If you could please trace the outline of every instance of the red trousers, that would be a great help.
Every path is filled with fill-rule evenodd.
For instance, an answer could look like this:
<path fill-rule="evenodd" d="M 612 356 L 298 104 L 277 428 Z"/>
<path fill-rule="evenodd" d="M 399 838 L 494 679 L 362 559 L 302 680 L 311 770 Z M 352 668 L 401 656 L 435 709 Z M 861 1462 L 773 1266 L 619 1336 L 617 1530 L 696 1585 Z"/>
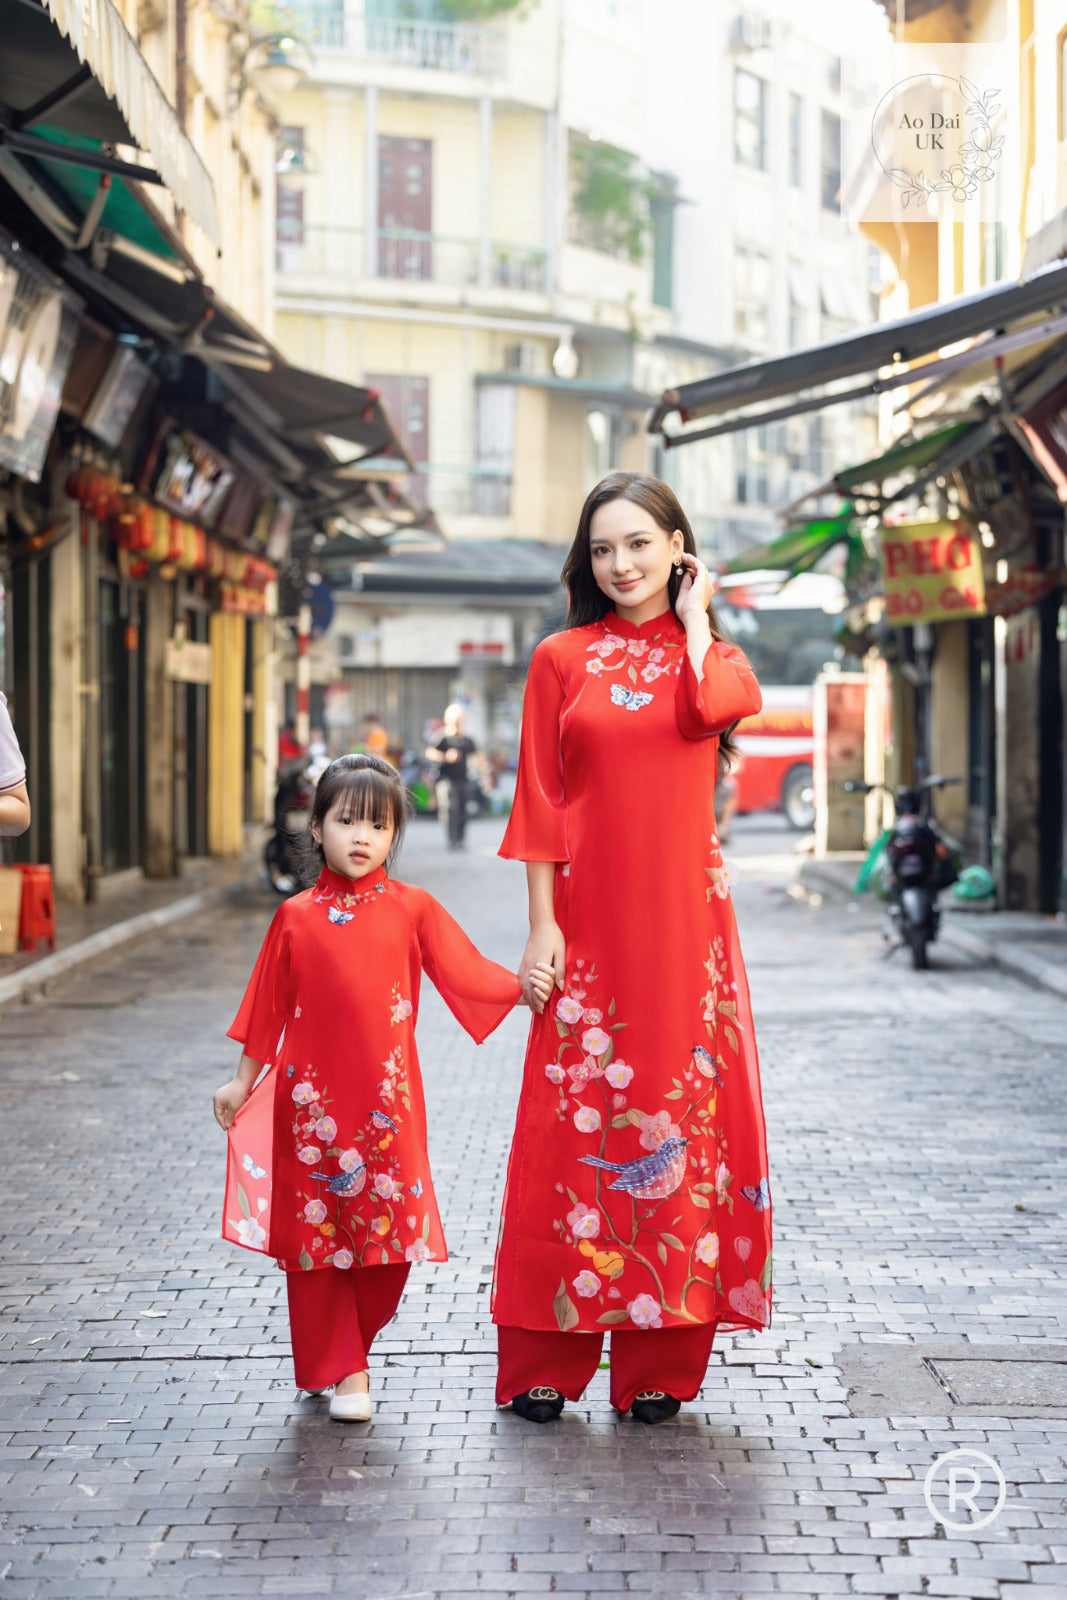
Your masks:
<path fill-rule="evenodd" d="M 698 1393 L 710 1359 L 716 1323 L 684 1328 L 610 1331 L 610 1402 L 618 1411 L 628 1411 L 638 1393 L 660 1390 L 680 1400 L 692 1400 Z M 498 1359 L 497 1404 L 506 1404 L 515 1396 L 539 1385 L 552 1386 L 568 1400 L 577 1401 L 598 1368 L 603 1342 L 603 1334 L 531 1330 L 509 1326 L 498 1326 Z"/>
<path fill-rule="evenodd" d="M 331 1268 L 287 1271 L 286 1278 L 296 1387 L 309 1391 L 327 1388 L 347 1376 L 366 1370 L 372 1341 L 396 1312 L 411 1267 L 407 1263 L 343 1270 Z"/>

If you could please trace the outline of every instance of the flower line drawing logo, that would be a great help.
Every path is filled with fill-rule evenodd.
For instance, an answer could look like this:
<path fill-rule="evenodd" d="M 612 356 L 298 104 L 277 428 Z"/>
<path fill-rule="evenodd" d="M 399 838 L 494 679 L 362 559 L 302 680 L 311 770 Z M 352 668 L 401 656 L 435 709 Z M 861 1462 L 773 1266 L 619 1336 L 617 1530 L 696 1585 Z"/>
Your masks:
<path fill-rule="evenodd" d="M 913 135 L 916 149 L 934 153 L 944 150 L 942 139 L 946 134 L 966 132 L 951 160 L 932 177 L 918 165 L 915 169 L 903 164 L 888 164 L 878 147 L 879 131 L 891 98 L 899 100 L 898 92 L 907 87 L 899 83 L 881 100 L 872 120 L 872 149 L 885 176 L 901 190 L 901 207 L 907 209 L 913 201 L 925 206 L 936 194 L 950 194 L 953 201 L 962 202 L 976 195 L 979 183 L 989 182 L 996 176 L 995 166 L 1006 140 L 994 132 L 994 124 L 1001 112 L 999 88 L 980 89 L 964 76 L 940 80 L 943 85 L 956 84 L 963 101 L 963 111 L 953 116 L 934 110 L 926 117 L 903 110 L 891 132 L 895 143 L 901 135 Z"/>

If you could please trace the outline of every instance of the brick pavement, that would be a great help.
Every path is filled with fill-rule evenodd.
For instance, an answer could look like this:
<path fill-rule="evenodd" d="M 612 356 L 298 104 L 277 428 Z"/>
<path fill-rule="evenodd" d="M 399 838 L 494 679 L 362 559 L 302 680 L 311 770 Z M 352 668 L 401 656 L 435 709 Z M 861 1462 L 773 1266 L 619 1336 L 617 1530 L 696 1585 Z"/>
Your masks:
<path fill-rule="evenodd" d="M 232 1070 L 235 1049 L 223 1038 L 272 907 L 260 891 L 67 982 L 46 1002 L 10 1009 L 0 1020 L 3 1222 L 0 1420 L 0 1594 L 6 1597 L 333 1595 L 369 1600 L 562 1595 L 996 1597 L 1067 1594 L 1066 1406 L 1039 1415 L 959 1414 L 949 1396 L 924 1413 L 899 1390 L 883 1408 L 850 1394 L 850 1354 L 1032 1346 L 1067 1347 L 1063 1286 L 1064 1004 L 944 949 L 927 975 L 881 961 L 874 916 L 782 891 L 789 871 L 779 835 L 741 830 L 738 905 L 757 1011 L 776 1209 L 775 1317 L 771 1331 L 722 1338 L 701 1399 L 674 1423 L 650 1430 L 609 1412 L 605 1373 L 558 1424 L 537 1429 L 492 1406 L 493 1343 L 486 1305 L 493 1239 L 525 1032 L 519 1013 L 479 1052 L 427 990 L 420 1032 L 434 1167 L 453 1259 L 420 1271 L 377 1352 L 375 1422 L 346 1430 L 291 1387 L 280 1274 L 218 1240 L 223 1143 L 210 1118 L 210 1090 Z M 443 855 L 428 824 L 414 829 L 405 872 L 437 892 L 489 952 L 513 963 L 521 949 L 522 869 L 492 857 L 496 825 L 477 824 L 466 858 Z M 926 1510 L 922 1477 L 939 1454 L 965 1446 L 993 1455 L 1007 1480 L 1004 1510 L 983 1529 L 951 1534 Z"/>

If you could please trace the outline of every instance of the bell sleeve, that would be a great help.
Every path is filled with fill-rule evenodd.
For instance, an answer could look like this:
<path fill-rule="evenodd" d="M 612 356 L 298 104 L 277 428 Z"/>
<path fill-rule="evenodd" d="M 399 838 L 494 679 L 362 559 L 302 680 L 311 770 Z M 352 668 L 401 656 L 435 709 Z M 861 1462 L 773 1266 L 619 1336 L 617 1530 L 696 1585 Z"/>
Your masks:
<path fill-rule="evenodd" d="M 549 641 L 543 641 L 533 652 L 524 696 L 516 788 L 510 818 L 498 853 L 501 857 L 526 861 L 566 862 L 569 858 L 566 837 L 566 800 L 564 791 L 560 742 L 560 718 L 564 697 L 563 679 L 548 647 Z"/>
<path fill-rule="evenodd" d="M 482 955 L 457 923 L 431 895 L 421 891 L 416 912 L 419 942 L 424 970 L 462 1027 L 480 1044 L 494 1030 L 520 999 L 521 991 L 516 975 Z"/>
<path fill-rule="evenodd" d="M 752 669 L 744 655 L 736 646 L 714 640 L 705 655 L 699 682 L 690 657 L 686 655 L 678 681 L 676 697 L 676 711 L 678 727 L 683 736 L 690 739 L 700 739 L 721 734 L 741 719 L 756 714 L 762 707 L 762 695 Z"/>
<path fill-rule="evenodd" d="M 265 938 L 237 1015 L 227 1034 L 241 1044 L 250 1058 L 261 1063 L 273 1062 L 286 1021 L 290 979 L 290 938 L 287 925 L 286 906 L 281 906 L 276 913 Z"/>

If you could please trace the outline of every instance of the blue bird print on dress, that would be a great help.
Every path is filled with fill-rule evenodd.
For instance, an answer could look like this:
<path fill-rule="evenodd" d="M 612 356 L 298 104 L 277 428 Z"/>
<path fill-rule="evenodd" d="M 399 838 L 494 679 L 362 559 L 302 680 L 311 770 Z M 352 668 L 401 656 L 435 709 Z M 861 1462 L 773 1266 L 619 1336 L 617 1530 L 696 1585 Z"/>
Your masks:
<path fill-rule="evenodd" d="M 698 1044 L 693 1047 L 692 1052 L 694 1066 L 707 1077 L 711 1077 L 719 1086 L 723 1086 L 724 1081 L 719 1070 L 718 1064 L 707 1049 Z"/>
<path fill-rule="evenodd" d="M 382 1130 L 387 1129 L 395 1133 L 398 1131 L 396 1123 L 386 1114 L 378 1109 L 371 1112 L 371 1121 L 375 1127 Z"/>
<path fill-rule="evenodd" d="M 611 685 L 611 700 L 616 705 L 622 706 L 631 711 L 639 710 L 651 702 L 653 698 L 651 694 L 630 689 L 623 685 L 615 683 Z"/>
<path fill-rule="evenodd" d="M 341 1172 L 331 1177 L 317 1172 L 310 1174 L 313 1180 L 324 1184 L 328 1192 L 353 1197 L 361 1192 L 365 1185 L 368 1165 L 364 1162 L 349 1172 Z"/>
<path fill-rule="evenodd" d="M 353 919 L 354 913 L 350 912 L 343 912 L 336 907 L 331 905 L 328 910 L 328 920 L 335 925 L 345 925 Z"/>
<path fill-rule="evenodd" d="M 761 1177 L 758 1186 L 750 1185 L 741 1186 L 740 1193 L 747 1200 L 752 1203 L 757 1211 L 767 1210 L 770 1206 L 770 1195 L 767 1177 Z"/>
<path fill-rule="evenodd" d="M 620 1191 L 641 1199 L 660 1199 L 674 1193 L 683 1182 L 686 1168 L 686 1147 L 690 1140 L 680 1137 L 669 1137 L 651 1154 L 626 1163 L 617 1163 L 589 1155 L 578 1157 L 581 1163 L 618 1174 L 608 1186 L 610 1190 Z"/>

